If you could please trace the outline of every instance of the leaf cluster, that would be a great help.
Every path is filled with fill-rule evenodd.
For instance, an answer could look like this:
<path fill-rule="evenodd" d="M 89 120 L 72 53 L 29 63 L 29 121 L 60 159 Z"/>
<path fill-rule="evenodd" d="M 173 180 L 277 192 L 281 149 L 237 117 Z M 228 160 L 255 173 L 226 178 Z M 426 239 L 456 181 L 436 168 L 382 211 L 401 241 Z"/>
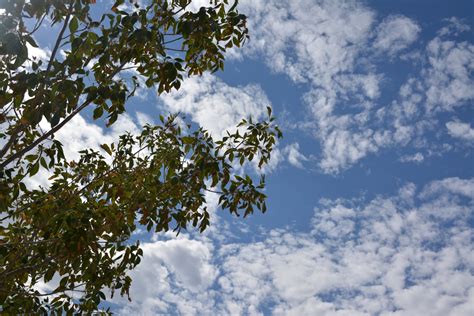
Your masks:
<path fill-rule="evenodd" d="M 190 0 L 154 0 L 143 6 L 136 4 L 132 11 L 125 8 L 123 0 L 115 1 L 108 12 L 100 14 L 90 8 L 96 2 L 89 0 L 4 0 L 0 5 L 0 311 L 8 313 L 97 313 L 101 301 L 106 300 L 105 289 L 110 289 L 111 294 L 128 295 L 132 279 L 126 274 L 139 264 L 143 255 L 139 243 L 130 242 L 132 234 L 139 228 L 152 232 L 181 231 L 193 227 L 202 232 L 210 225 L 210 214 L 206 207 L 206 196 L 210 193 L 219 195 L 219 206 L 238 216 L 248 216 L 256 210 L 266 211 L 264 188 L 266 179 L 235 172 L 235 167 L 255 160 L 259 168 L 269 162 L 271 152 L 281 134 L 268 108 L 268 120 L 261 122 L 243 120 L 235 131 L 217 140 L 202 128 L 181 127 L 176 116 L 160 117 L 161 123 L 155 126 L 146 125 L 139 135 L 123 134 L 117 142 L 102 145 L 100 149 L 84 149 L 77 160 L 68 160 L 65 156 L 63 146 L 53 135 L 84 109 L 90 109 L 94 119 L 106 118 L 108 126 L 112 125 L 126 109 L 127 102 L 142 84 L 163 93 L 180 88 L 184 77 L 223 69 L 225 49 L 243 44 L 248 37 L 245 16 L 238 13 L 235 2 L 231 7 L 226 1 L 214 0 L 196 12 L 187 10 Z M 48 58 L 33 57 L 30 52 L 38 47 L 33 35 L 46 23 L 58 34 Z M 38 174 L 49 174 L 49 186 L 32 189 L 25 184 Z M 37 286 L 42 281 L 54 287 L 50 292 L 39 292 Z M 131 69 L 135 75 L 126 77 Z"/>
<path fill-rule="evenodd" d="M 3 295 L 5 310 L 22 306 L 70 310 L 93 311 L 99 302 L 103 288 L 120 289 L 121 294 L 128 294 L 130 283 L 126 273 L 140 262 L 142 254 L 138 244 L 131 245 L 127 242 L 135 230 L 140 227 L 152 232 L 166 232 L 172 227 L 177 233 L 191 225 L 203 232 L 209 225 L 210 215 L 206 207 L 206 192 L 219 195 L 219 206 L 237 215 L 242 209 L 245 216 L 253 213 L 254 209 L 266 212 L 263 175 L 256 186 L 250 176 L 238 176 L 233 170 L 234 160 L 242 163 L 256 159 L 260 165 L 268 161 L 270 152 L 280 134 L 278 127 L 271 123 L 254 123 L 242 121 L 240 128 L 243 132 L 228 133 L 222 140 L 215 141 L 204 129 L 183 131 L 172 116 L 161 125 L 154 126 L 146 125 L 139 136 L 122 135 L 118 143 L 102 144 L 102 151 L 88 149 L 82 151 L 79 160 L 53 164 L 50 188 L 31 190 L 17 181 L 18 175 L 12 178 L 12 183 L 17 183 L 19 195 L 13 200 L 14 208 L 3 203 L 1 211 L 9 216 L 10 224 L 0 228 L 0 261 L 0 283 L 3 290 L 17 295 Z M 39 294 L 31 288 L 42 278 L 46 283 L 56 274 L 60 279 L 59 284 L 51 293 L 57 299 L 47 306 L 45 301 L 35 301 Z M 39 166 L 48 167 L 50 162 L 41 163 L 42 154 L 38 153 L 26 156 L 31 173 Z M 75 303 L 71 293 L 77 290 L 83 291 L 81 301 Z"/>

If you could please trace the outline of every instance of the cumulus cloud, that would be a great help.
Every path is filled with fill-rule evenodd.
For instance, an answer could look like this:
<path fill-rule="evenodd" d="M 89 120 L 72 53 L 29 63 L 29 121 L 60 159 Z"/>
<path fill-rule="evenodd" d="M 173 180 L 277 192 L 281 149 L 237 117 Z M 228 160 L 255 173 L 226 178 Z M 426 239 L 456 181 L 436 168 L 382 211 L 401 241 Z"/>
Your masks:
<path fill-rule="evenodd" d="M 373 44 L 373 47 L 383 53 L 387 53 L 392 56 L 410 45 L 416 40 L 421 29 L 416 22 L 404 16 L 388 16 L 377 28 L 377 34 Z"/>
<path fill-rule="evenodd" d="M 79 151 L 88 148 L 98 150 L 101 144 L 114 142 L 118 140 L 118 136 L 126 132 L 130 132 L 134 134 L 138 133 L 139 128 L 133 120 L 128 114 L 122 114 L 111 127 L 110 129 L 105 129 L 97 125 L 98 124 L 88 122 L 80 115 L 75 116 L 72 120 L 56 133 L 56 138 L 63 143 L 66 158 L 73 160 L 79 158 Z"/>
<path fill-rule="evenodd" d="M 353 69 L 358 50 L 366 41 L 366 34 L 369 32 L 374 19 L 374 13 L 365 7 L 353 1 L 336 2 L 332 1 L 305 1 L 243 1 L 239 10 L 249 15 L 249 27 L 252 33 L 252 41 L 242 50 L 246 54 L 253 54 L 264 55 L 266 61 L 270 68 L 277 72 L 282 72 L 288 75 L 295 81 L 308 81 L 320 85 L 325 85 L 331 82 L 331 76 L 343 71 L 347 71 Z"/>
<path fill-rule="evenodd" d="M 203 76 L 186 78 L 180 90 L 169 93 L 160 96 L 161 109 L 174 113 L 181 113 L 211 133 L 211 135 L 217 138 L 225 136 L 227 131 L 232 132 L 236 130 L 236 127 L 241 120 L 251 118 L 254 122 L 267 118 L 267 107 L 271 107 L 271 103 L 265 93 L 259 85 L 251 84 L 243 86 L 230 86 L 216 76 L 206 73 Z M 270 161 L 260 169 L 257 160 L 254 160 L 252 165 L 257 173 L 269 173 L 276 169 L 284 159 L 281 151 L 278 147 L 278 142 L 272 153 Z"/>
<path fill-rule="evenodd" d="M 135 133 L 139 133 L 139 128 L 134 121 L 132 117 L 127 114 L 122 114 L 110 128 L 105 129 L 94 123 L 88 122 L 81 114 L 77 115 L 55 134 L 55 138 L 63 144 L 63 149 L 66 159 L 71 160 L 77 160 L 80 156 L 79 151 L 90 148 L 96 150 L 102 150 L 99 145 L 107 143 L 117 142 L 119 136 L 127 132 Z M 50 172 L 41 168 L 36 176 L 25 179 L 26 184 L 31 188 L 40 186 L 47 187 L 49 183 Z M 44 130 L 49 130 L 50 126 L 48 122 L 44 120 L 39 125 Z"/>
<path fill-rule="evenodd" d="M 195 122 L 209 131 L 216 136 L 222 136 L 226 130 L 232 130 L 242 119 L 250 117 L 255 120 L 263 118 L 266 112 L 266 107 L 270 105 L 268 98 L 260 87 L 256 85 L 250 85 L 234 87 L 228 85 L 218 78 L 209 74 L 204 74 L 203 76 L 187 78 L 183 84 L 180 90 L 160 96 L 162 102 L 165 109 L 174 113 L 178 112 L 188 115 Z"/>
<path fill-rule="evenodd" d="M 474 99 L 474 93 L 471 88 L 474 84 L 474 45 L 467 42 L 458 42 L 438 36 L 428 42 L 425 51 L 425 57 L 426 63 L 417 78 L 410 76 L 408 80 L 400 88 L 400 97 L 395 107 L 391 109 L 399 121 L 411 121 L 410 126 L 413 122 L 434 119 L 436 115 L 442 112 L 453 112 L 458 108 L 466 105 Z"/>
<path fill-rule="evenodd" d="M 325 172 L 337 172 L 341 169 L 349 166 L 369 153 L 377 150 L 378 143 L 384 143 L 385 135 L 369 130 L 357 128 L 358 124 L 367 120 L 366 111 L 372 107 L 371 101 L 379 96 L 379 81 L 383 78 L 378 74 L 371 71 L 358 71 L 357 60 L 367 45 L 368 37 L 374 23 L 374 12 L 366 7 L 354 1 L 348 1 L 336 3 L 332 1 L 284 1 L 268 2 L 261 1 L 249 3 L 245 1 L 241 10 L 249 13 L 250 28 L 253 35 L 248 48 L 243 50 L 245 54 L 263 56 L 270 68 L 274 71 L 286 74 L 294 81 L 308 83 L 311 88 L 303 99 L 312 115 L 316 129 L 315 134 L 322 146 L 320 165 Z M 335 115 L 341 110 L 346 111 L 356 111 L 356 115 Z"/>
<path fill-rule="evenodd" d="M 447 111 L 452 110 L 470 100 L 474 99 L 474 91 L 472 87 L 474 83 L 473 73 L 474 69 L 474 45 L 467 42 L 461 42 L 459 43 L 437 37 L 429 43 L 427 49 L 428 59 L 430 66 L 423 74 L 428 90 L 426 93 L 427 106 L 430 111 L 438 111 L 442 110 Z"/>
<path fill-rule="evenodd" d="M 425 62 L 418 76 L 412 76 L 400 87 L 398 99 L 389 106 L 382 110 L 388 117 L 387 123 L 392 125 L 396 143 L 405 146 L 411 144 L 426 151 L 427 156 L 435 152 L 442 153 L 450 150 L 447 145 L 429 139 L 433 134 L 440 133 L 444 131 L 451 136 L 467 140 L 463 145 L 469 145 L 470 134 L 469 129 L 469 124 L 459 122 L 456 118 L 456 113 L 459 109 L 468 107 L 474 99 L 474 94 L 471 88 L 474 84 L 474 45 L 467 42 L 458 42 L 438 36 L 427 43 L 424 55 Z M 448 115 L 452 117 L 448 123 L 442 123 L 441 117 Z"/>
<path fill-rule="evenodd" d="M 451 121 L 447 123 L 446 122 L 446 126 L 450 135 L 453 137 L 461 139 L 469 142 L 473 142 L 474 140 L 474 128 L 472 128 L 470 124 L 457 121 Z"/>
<path fill-rule="evenodd" d="M 206 303 L 209 299 L 205 291 L 213 282 L 217 273 L 216 268 L 210 264 L 212 246 L 203 242 L 186 239 L 178 239 L 145 244 L 143 248 L 145 255 L 139 267 L 131 273 L 134 280 L 133 291 L 140 292 L 140 296 L 134 296 L 135 300 L 133 304 L 122 302 L 126 305 L 120 314 L 135 314 L 138 308 L 141 314 L 154 314 L 160 311 L 174 311 L 185 315 L 199 314 L 199 311 L 206 310 Z M 183 297 L 189 297 L 188 302 L 183 301 Z"/>
<path fill-rule="evenodd" d="M 132 287 L 133 302 L 125 306 L 121 313 L 168 313 L 177 311 L 188 314 L 259 314 L 271 312 L 278 315 L 320 314 L 325 315 L 415 315 L 419 314 L 442 315 L 471 315 L 474 311 L 474 291 L 472 231 L 470 225 L 474 203 L 474 179 L 448 178 L 434 181 L 419 189 L 412 183 L 402 187 L 397 195 L 389 197 L 380 196 L 368 201 L 361 199 L 322 200 L 316 208 L 309 232 L 296 232 L 289 228 L 272 230 L 260 236 L 257 241 L 246 243 L 222 243 L 219 247 L 205 241 L 194 240 L 162 241 L 145 245 L 146 258 L 161 258 L 153 261 L 145 260 L 141 271 L 134 272 L 135 283 Z"/>
<path fill-rule="evenodd" d="M 320 165 L 324 172 L 336 172 L 351 165 L 369 153 L 377 150 L 379 145 L 385 142 L 386 134 L 368 130 L 363 122 L 367 122 L 367 111 L 372 107 L 372 103 L 380 94 L 379 83 L 382 79 L 381 75 L 369 70 L 361 72 L 357 61 L 367 44 L 375 20 L 373 11 L 355 1 L 336 2 L 330 1 L 303 1 L 247 2 L 243 1 L 241 10 L 249 14 L 249 26 L 252 33 L 252 39 L 248 46 L 243 49 L 244 54 L 252 56 L 263 56 L 265 61 L 273 71 L 287 74 L 293 81 L 308 83 L 310 88 L 304 99 L 312 116 L 316 130 L 315 134 L 322 146 Z M 336 115 L 340 110 L 350 112 L 356 111 L 355 115 Z M 364 128 L 358 128 L 362 123 Z"/>
<path fill-rule="evenodd" d="M 427 196 L 432 196 L 438 194 L 452 194 L 464 196 L 474 201 L 474 183 L 473 179 L 461 179 L 456 177 L 454 178 L 447 178 L 442 180 L 434 181 L 425 187 L 422 193 L 424 197 Z"/>
<path fill-rule="evenodd" d="M 453 111 L 471 101 L 474 97 L 471 87 L 473 83 L 472 71 L 474 59 L 472 43 L 453 41 L 445 36 L 469 29 L 454 17 L 445 21 L 453 31 L 442 31 L 424 47 L 414 52 L 407 49 L 415 42 L 421 32 L 421 28 L 416 21 L 401 15 L 393 15 L 377 21 L 375 12 L 358 1 L 280 1 L 243 1 L 239 9 L 249 16 L 249 26 L 252 36 L 250 43 L 241 50 L 232 53 L 239 57 L 252 56 L 263 60 L 273 72 L 285 74 L 296 83 L 304 83 L 308 90 L 302 99 L 309 114 L 305 126 L 310 126 L 321 149 L 317 162 L 324 173 L 338 173 L 356 164 L 368 155 L 396 146 L 415 146 L 417 151 L 421 147 L 439 150 L 426 139 L 429 132 L 433 132 L 439 123 L 437 117 L 440 113 Z M 392 76 L 381 72 L 382 61 L 376 57 L 383 53 L 396 58 L 401 54 L 416 54 L 420 67 L 414 69 L 400 89 L 400 96 L 392 101 L 380 101 L 383 89 Z M 405 58 L 396 62 L 413 62 Z"/>

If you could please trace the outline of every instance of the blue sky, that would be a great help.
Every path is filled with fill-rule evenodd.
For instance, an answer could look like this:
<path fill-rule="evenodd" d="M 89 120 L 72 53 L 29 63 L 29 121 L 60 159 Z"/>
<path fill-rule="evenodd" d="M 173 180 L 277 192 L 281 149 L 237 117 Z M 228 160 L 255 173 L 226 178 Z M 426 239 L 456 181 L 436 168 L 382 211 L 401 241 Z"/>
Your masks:
<path fill-rule="evenodd" d="M 271 105 L 284 133 L 266 173 L 269 212 L 238 220 L 216 208 L 215 196 L 208 195 L 208 207 L 213 210 L 212 227 L 202 235 L 190 231 L 177 237 L 172 234 L 154 236 L 138 233 L 134 238 L 142 238 L 145 255 L 142 265 L 133 272 L 132 302 L 116 299 L 110 303 L 117 314 L 190 314 L 363 315 L 474 315 L 474 254 L 472 241 L 474 222 L 474 1 L 386 1 L 240 0 L 240 11 L 248 16 L 251 40 L 244 48 L 230 51 L 224 72 L 186 79 L 178 92 L 160 96 L 152 91 L 141 91 L 124 116 L 110 129 L 105 129 L 102 122 L 92 122 L 90 113 L 85 113 L 57 136 L 65 142 L 68 156 L 74 159 L 76 150 L 112 141 L 123 131 L 138 131 L 141 124 L 156 121 L 159 114 L 180 111 L 218 136 L 248 115 L 263 119 L 266 105 Z M 48 32 L 38 35 L 45 48 L 36 54 L 48 54 Z"/>

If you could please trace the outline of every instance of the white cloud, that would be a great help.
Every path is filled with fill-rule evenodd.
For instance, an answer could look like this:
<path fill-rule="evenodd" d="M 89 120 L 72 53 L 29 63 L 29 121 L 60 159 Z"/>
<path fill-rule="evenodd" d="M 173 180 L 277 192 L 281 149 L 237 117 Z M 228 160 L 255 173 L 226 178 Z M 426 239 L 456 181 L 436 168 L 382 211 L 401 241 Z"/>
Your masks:
<path fill-rule="evenodd" d="M 28 57 L 29 59 L 33 59 L 37 61 L 40 60 L 44 62 L 46 62 L 49 60 L 51 53 L 50 49 L 45 48 L 45 49 L 38 47 L 34 47 L 30 44 L 28 43 L 26 44 L 28 51 Z"/>
<path fill-rule="evenodd" d="M 474 86 L 472 71 L 474 62 L 473 45 L 445 39 L 444 35 L 451 35 L 455 32 L 442 31 L 424 49 L 413 51 L 407 50 L 418 38 L 421 28 L 416 21 L 401 15 L 389 16 L 377 23 L 374 11 L 357 1 L 297 1 L 278 0 L 272 1 L 243 1 L 239 9 L 249 16 L 251 42 L 238 52 L 232 52 L 232 56 L 251 56 L 262 58 L 272 71 L 286 75 L 295 82 L 307 84 L 308 90 L 303 99 L 309 113 L 305 126 L 310 126 L 321 148 L 318 164 L 322 171 L 328 173 L 337 173 L 354 165 L 367 156 L 378 152 L 382 149 L 397 146 L 413 146 L 418 152 L 422 147 L 428 151 L 442 151 L 426 139 L 428 134 L 437 130 L 439 113 L 452 111 L 461 106 L 465 106 L 474 96 L 470 86 Z M 384 85 L 391 80 L 391 74 L 381 73 L 381 54 L 398 57 L 401 53 L 418 57 L 397 62 L 418 62 L 422 71 L 415 68 L 400 89 L 400 97 L 392 102 L 380 101 Z M 464 31 L 468 28 L 458 20 L 452 18 L 447 21 L 453 30 Z"/>
<path fill-rule="evenodd" d="M 373 47 L 383 53 L 387 53 L 392 56 L 410 45 L 416 40 L 421 29 L 416 22 L 404 16 L 400 16 L 388 16 L 377 28 L 377 34 L 374 42 Z"/>
<path fill-rule="evenodd" d="M 145 245 L 144 250 L 147 254 L 144 260 L 148 260 L 154 264 L 164 263 L 170 271 L 176 275 L 178 284 L 188 289 L 193 292 L 197 292 L 207 288 L 211 285 L 216 276 L 216 272 L 213 266 L 209 264 L 211 257 L 211 246 L 207 245 L 202 242 L 198 241 L 183 239 L 174 239 Z M 146 263 L 142 266 L 147 267 Z"/>
<path fill-rule="evenodd" d="M 298 143 L 293 143 L 291 144 L 286 146 L 283 150 L 283 151 L 287 156 L 288 162 L 292 165 L 298 168 L 304 168 L 303 163 L 304 161 L 308 161 L 308 158 L 301 153 L 300 151 L 300 147 Z"/>
<path fill-rule="evenodd" d="M 388 134 L 374 131 L 370 129 L 363 131 L 352 131 L 349 129 L 339 129 L 335 128 L 326 135 L 323 145 L 323 157 L 320 163 L 320 166 L 324 171 L 337 173 L 342 168 L 346 168 L 358 161 L 369 153 L 378 151 L 379 145 L 383 145 L 387 141 L 386 138 Z"/>
<path fill-rule="evenodd" d="M 467 101 L 474 99 L 474 80 L 473 76 L 474 66 L 474 45 L 466 42 L 459 43 L 448 40 L 443 40 L 437 37 L 428 44 L 427 49 L 428 60 L 430 67 L 426 70 L 422 74 L 425 79 L 425 84 L 427 89 L 426 96 L 427 111 L 452 111 L 458 106 L 462 105 Z"/>
<path fill-rule="evenodd" d="M 192 120 L 216 136 L 222 136 L 226 130 L 233 130 L 241 120 L 250 116 L 255 120 L 263 118 L 266 111 L 266 107 L 270 106 L 270 102 L 261 88 L 256 85 L 250 85 L 235 87 L 229 86 L 216 77 L 209 74 L 204 74 L 203 76 L 187 78 L 183 83 L 181 89 L 168 94 L 164 94 L 160 96 L 165 108 L 172 113 L 180 112 L 183 114 L 189 115 Z"/>
<path fill-rule="evenodd" d="M 259 241 L 213 245 L 209 242 L 185 240 L 161 242 L 145 245 L 145 256 L 159 258 L 163 261 L 146 261 L 142 271 L 136 271 L 134 277 L 138 285 L 133 285 L 132 295 L 137 301 L 127 305 L 121 313 L 168 313 L 176 311 L 189 314 L 257 314 L 268 313 L 290 315 L 319 313 L 323 315 L 471 315 L 474 310 L 474 277 L 471 270 L 474 265 L 474 250 L 471 240 L 472 230 L 469 223 L 474 205 L 474 179 L 448 178 L 430 183 L 418 193 L 413 183 L 401 188 L 398 195 L 391 197 L 377 197 L 367 203 L 360 199 L 348 200 L 322 200 L 314 213 L 311 233 L 296 232 L 289 228 L 272 230 L 257 237 Z M 195 276 L 188 276 L 191 270 Z M 153 306 L 144 302 L 154 302 Z"/>
<path fill-rule="evenodd" d="M 254 122 L 267 118 L 267 109 L 271 104 L 261 86 L 250 84 L 243 86 L 230 86 L 217 77 L 207 73 L 206 72 L 203 76 L 186 78 L 179 90 L 166 94 L 160 95 L 161 108 L 172 113 L 181 113 L 206 130 L 210 132 L 212 136 L 219 138 L 225 136 L 227 131 L 232 132 L 236 130 L 236 126 L 243 119 L 247 119 L 251 118 Z M 269 173 L 276 169 L 284 159 L 277 143 L 272 152 L 270 161 L 260 169 L 256 158 L 251 164 L 257 173 Z M 240 169 L 240 165 L 235 164 L 236 169 Z"/>
<path fill-rule="evenodd" d="M 63 149 L 66 159 L 71 160 L 77 160 L 80 156 L 79 151 L 86 149 L 92 149 L 102 151 L 100 145 L 106 143 L 108 144 L 119 141 L 119 136 L 127 132 L 134 134 L 139 133 L 139 128 L 128 114 L 125 113 L 119 116 L 116 122 L 109 128 L 103 128 L 94 123 L 87 122 L 81 115 L 77 115 L 55 134 L 55 139 L 59 140 L 63 145 Z M 41 168 L 37 175 L 30 177 L 25 180 L 25 184 L 31 188 L 35 188 L 39 186 L 47 187 L 50 182 L 48 179 L 51 175 L 49 171 Z M 49 130 L 50 124 L 44 119 L 39 125 L 44 131 Z"/>
<path fill-rule="evenodd" d="M 454 178 L 448 178 L 438 181 L 434 181 L 424 188 L 423 196 L 431 196 L 439 194 L 452 194 L 461 195 L 474 200 L 474 179 L 461 179 L 456 177 Z"/>
<path fill-rule="evenodd" d="M 471 88 L 474 84 L 473 72 L 474 68 L 474 45 L 466 42 L 457 42 L 437 36 L 427 44 L 424 54 L 422 68 L 417 78 L 412 76 L 400 87 L 399 98 L 382 111 L 388 118 L 387 122 L 395 128 L 396 143 L 403 146 L 414 145 L 418 150 L 422 149 L 427 152 L 423 156 L 439 155 L 456 148 L 452 145 L 440 143 L 438 136 L 442 133 L 448 133 L 453 137 L 457 137 L 468 141 L 459 146 L 469 146 L 470 132 L 469 124 L 459 122 L 456 118 L 456 111 L 460 108 L 469 106 L 474 99 L 474 94 Z M 447 124 L 441 122 L 440 116 L 453 116 Z M 430 140 L 430 136 L 435 136 L 434 140 Z"/>
<path fill-rule="evenodd" d="M 79 158 L 79 151 L 88 148 L 98 150 L 100 145 L 104 143 L 109 143 L 118 141 L 118 136 L 126 132 L 130 132 L 135 135 L 139 130 L 136 124 L 128 114 L 122 114 L 110 128 L 106 129 L 102 128 L 94 123 L 87 122 L 81 115 L 77 115 L 54 135 L 64 146 L 65 155 L 67 159 L 74 160 Z"/>
<path fill-rule="evenodd" d="M 120 314 L 135 314 L 139 311 L 144 314 L 168 313 L 173 310 L 181 314 L 194 315 L 206 309 L 206 304 L 209 300 L 209 296 L 205 290 L 213 283 L 217 272 L 214 266 L 210 264 L 212 246 L 199 241 L 184 239 L 177 239 L 144 244 L 143 249 L 145 255 L 139 267 L 131 275 L 134 280 L 132 291 L 141 295 L 134 295 L 132 303 L 121 301 L 126 305 Z"/>
<path fill-rule="evenodd" d="M 387 133 L 367 130 L 368 110 L 373 107 L 372 103 L 380 94 L 379 83 L 383 77 L 369 69 L 359 72 L 358 61 L 366 48 L 374 21 L 374 12 L 366 7 L 354 1 L 337 2 L 329 1 L 291 1 L 255 2 L 242 2 L 241 11 L 249 15 L 249 26 L 252 36 L 249 45 L 242 50 L 245 54 L 257 56 L 262 54 L 266 62 L 273 71 L 287 74 L 294 82 L 306 82 L 313 88 L 304 98 L 313 119 L 317 137 L 323 149 L 319 166 L 326 172 L 336 172 L 351 165 L 369 153 L 377 151 L 379 146 L 386 142 Z M 355 115 L 336 115 L 341 111 L 356 111 Z"/>
<path fill-rule="evenodd" d="M 412 155 L 406 155 L 401 157 L 400 160 L 402 162 L 409 162 L 420 163 L 424 160 L 424 156 L 422 153 L 418 152 Z"/>
<path fill-rule="evenodd" d="M 240 7 L 241 11 L 249 15 L 249 26 L 252 36 L 250 43 L 242 50 L 247 54 L 263 54 L 269 67 L 277 72 L 282 72 L 290 76 L 294 81 L 306 81 L 325 86 L 331 82 L 331 77 L 339 72 L 352 70 L 359 50 L 366 40 L 366 35 L 370 30 L 373 20 L 374 13 L 365 7 L 353 1 L 336 2 L 332 1 L 305 1 L 243 1 Z"/>
<path fill-rule="evenodd" d="M 142 127 L 147 124 L 153 125 L 154 124 L 155 124 L 154 120 L 150 115 L 140 112 L 135 112 L 136 116 L 139 126 Z"/>
<path fill-rule="evenodd" d="M 449 24 L 439 30 L 438 33 L 439 36 L 454 35 L 456 36 L 463 32 L 469 31 L 471 28 L 470 26 L 466 24 L 461 20 L 455 17 L 452 17 L 444 20 Z"/>
<path fill-rule="evenodd" d="M 457 121 L 451 121 L 447 123 L 446 122 L 446 126 L 450 135 L 453 137 L 462 139 L 469 142 L 473 142 L 474 140 L 474 130 L 469 123 L 464 123 Z"/>

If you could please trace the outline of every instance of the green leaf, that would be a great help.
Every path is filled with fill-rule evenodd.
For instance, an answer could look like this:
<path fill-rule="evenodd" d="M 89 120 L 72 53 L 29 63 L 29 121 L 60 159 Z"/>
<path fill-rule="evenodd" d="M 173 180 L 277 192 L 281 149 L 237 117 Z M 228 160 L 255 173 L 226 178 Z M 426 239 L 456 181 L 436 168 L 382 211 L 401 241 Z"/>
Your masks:
<path fill-rule="evenodd" d="M 46 282 L 46 283 L 50 281 L 53 277 L 56 271 L 53 267 L 52 267 L 48 269 L 44 275 L 44 282 Z"/>
<path fill-rule="evenodd" d="M 73 16 L 70 22 L 69 27 L 70 32 L 72 33 L 76 32 L 76 31 L 78 28 L 78 23 L 79 25 L 78 19 L 74 16 Z"/>
<path fill-rule="evenodd" d="M 32 155 L 29 155 L 25 156 L 25 159 L 30 162 L 31 162 L 35 161 L 38 157 L 38 155 L 30 154 Z"/>
<path fill-rule="evenodd" d="M 212 180 L 211 187 L 215 187 L 219 181 L 219 178 L 217 174 L 215 172 L 212 176 Z"/>
<path fill-rule="evenodd" d="M 48 169 L 48 167 L 46 161 L 44 157 L 41 157 L 40 160 L 41 165 L 43 168 Z"/>
<path fill-rule="evenodd" d="M 205 210 L 206 197 L 203 193 L 212 186 L 220 186 L 219 205 L 236 215 L 242 210 L 249 214 L 264 207 L 263 185 L 255 186 L 242 169 L 242 177 L 236 178 L 230 160 L 246 163 L 253 156 L 268 159 L 278 131 L 271 123 L 260 125 L 244 122 L 240 130 L 217 142 L 201 126 L 177 123 L 177 115 L 161 116 L 157 126 L 146 126 L 140 135 L 122 134 L 115 143 L 102 144 L 98 150 L 83 148 L 73 160 L 66 160 L 62 146 L 53 134 L 46 138 L 39 124 L 43 118 L 56 127 L 75 111 L 90 103 L 94 120 L 107 116 L 109 127 L 128 107 L 127 102 L 138 85 L 156 87 L 161 94 L 187 85 L 185 76 L 223 69 L 226 42 L 233 47 L 244 44 L 247 34 L 244 18 L 235 11 L 229 14 L 230 0 L 212 1 L 195 13 L 185 11 L 176 15 L 180 5 L 185 7 L 193 0 L 148 1 L 150 6 L 125 12 L 118 9 L 126 0 L 113 0 L 112 10 L 93 5 L 94 1 L 4 1 L 0 3 L 18 4 L 0 20 L 0 54 L 6 70 L 0 73 L 0 93 L 0 105 L 11 104 L 19 114 L 19 118 L 0 116 L 11 128 L 0 132 L 0 137 L 7 141 L 16 126 L 22 128 L 11 150 L 20 152 L 21 156 L 0 171 L 3 181 L 0 185 L 0 212 L 6 210 L 17 218 L 11 229 L 0 231 L 5 242 L 21 241 L 21 247 L 8 247 L 8 256 L 0 249 L 0 264 L 7 277 L 6 284 L 12 290 L 13 306 L 27 309 L 23 294 L 9 285 L 31 283 L 31 289 L 43 278 L 47 282 L 56 276 L 62 288 L 83 284 L 87 292 L 80 300 L 70 296 L 68 292 L 58 292 L 53 299 L 32 291 L 28 296 L 34 304 L 43 305 L 45 314 L 53 310 L 70 314 L 92 314 L 106 297 L 104 289 L 108 287 L 120 288 L 120 294 L 128 295 L 131 279 L 125 275 L 139 262 L 143 252 L 129 245 L 135 230 L 145 227 L 149 230 L 164 232 L 174 228 L 179 233 L 194 224 L 202 233 L 210 224 L 209 213 Z M 21 67 L 28 58 L 27 46 L 37 46 L 31 34 L 32 28 L 46 15 L 52 19 L 45 19 L 43 23 L 62 24 L 69 13 L 71 18 L 59 47 L 66 54 L 45 65 L 41 58 L 32 62 L 31 67 Z M 50 186 L 28 191 L 25 183 L 41 169 L 51 169 Z M 138 74 L 135 78 L 121 66 L 136 65 Z M 169 50 L 163 47 L 163 41 L 174 40 Z M 28 273 L 9 273 L 28 266 Z M 21 150 L 29 144 L 34 144 L 27 152 Z M 28 23 L 22 24 L 21 17 L 28 17 Z M 177 35 L 164 39 L 164 33 Z M 182 49 L 182 52 L 174 52 L 172 47 Z M 14 309 L 11 314 L 25 313 Z M 235 9 L 238 1 L 234 1 L 231 11 Z"/>
<path fill-rule="evenodd" d="M 108 122 L 107 122 L 106 126 L 109 127 L 118 119 L 118 114 L 116 113 L 114 113 L 110 115 L 109 118 Z"/>
<path fill-rule="evenodd" d="M 181 139 L 184 145 L 185 144 L 190 144 L 188 145 L 194 144 L 195 140 L 193 137 L 185 136 L 181 138 Z"/>
<path fill-rule="evenodd" d="M 100 147 L 106 151 L 111 157 L 112 155 L 112 151 L 108 145 L 106 144 L 101 144 Z"/>
<path fill-rule="evenodd" d="M 36 42 L 34 40 L 32 36 L 28 35 L 24 36 L 25 40 L 33 47 L 38 48 L 38 46 Z"/>
<path fill-rule="evenodd" d="M 93 119 L 95 120 L 99 118 L 103 115 L 103 107 L 99 106 L 95 108 L 93 112 Z"/>
<path fill-rule="evenodd" d="M 60 281 L 59 288 L 64 289 L 65 289 L 67 283 L 69 279 L 69 276 L 67 276 L 63 277 Z"/>
<path fill-rule="evenodd" d="M 19 186 L 21 191 L 26 192 L 28 192 L 26 185 L 22 182 L 20 182 Z"/>
<path fill-rule="evenodd" d="M 268 117 L 271 117 L 272 112 L 272 108 L 269 106 L 267 106 L 267 109 Z"/>
<path fill-rule="evenodd" d="M 57 125 L 59 123 L 60 119 L 60 112 L 59 114 L 58 112 L 54 114 L 50 122 L 51 126 L 53 127 Z"/>
<path fill-rule="evenodd" d="M 40 165 L 39 164 L 37 161 L 36 163 L 32 165 L 29 171 L 29 174 L 31 177 L 35 175 L 39 170 Z"/>
<path fill-rule="evenodd" d="M 106 298 L 105 294 L 101 291 L 98 292 L 98 293 L 100 297 L 102 300 L 106 300 Z"/>

